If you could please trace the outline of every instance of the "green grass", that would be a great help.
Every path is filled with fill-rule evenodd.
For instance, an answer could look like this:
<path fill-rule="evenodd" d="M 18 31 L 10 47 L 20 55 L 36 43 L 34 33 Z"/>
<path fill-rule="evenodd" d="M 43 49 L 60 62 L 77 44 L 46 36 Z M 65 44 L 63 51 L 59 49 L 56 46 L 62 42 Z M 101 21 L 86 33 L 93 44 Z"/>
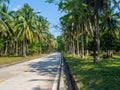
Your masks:
<path fill-rule="evenodd" d="M 71 55 L 65 55 L 66 60 L 73 74 L 74 75 L 77 82 L 77 84 L 81 89 L 82 90 L 120 90 L 120 56 L 116 56 L 112 59 L 103 59 L 101 62 L 93 63 L 93 58 L 89 56 L 88 57 L 84 59 L 79 59 L 81 58 L 77 56 L 73 57 L 69 56 Z"/>
<path fill-rule="evenodd" d="M 24 59 L 21 57 L 9 56 L 11 57 L 0 57 L 0 65 L 9 64 L 13 63 L 14 62 L 22 61 Z M 30 60 L 41 57 L 47 55 L 45 54 L 40 54 L 42 55 L 37 55 L 27 56 L 26 60 Z"/>

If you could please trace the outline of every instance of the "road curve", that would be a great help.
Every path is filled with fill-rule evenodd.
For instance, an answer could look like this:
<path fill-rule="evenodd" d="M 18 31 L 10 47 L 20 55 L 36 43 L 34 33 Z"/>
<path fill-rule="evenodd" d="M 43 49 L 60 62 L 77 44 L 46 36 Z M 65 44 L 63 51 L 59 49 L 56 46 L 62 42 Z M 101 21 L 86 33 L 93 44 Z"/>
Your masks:
<path fill-rule="evenodd" d="M 7 67 L 1 68 L 0 69 L 0 90 L 52 90 L 55 80 L 55 76 L 56 77 L 60 62 L 61 58 L 61 54 L 59 53 L 55 53 L 53 54 L 52 54 L 48 56 L 41 58 L 36 59 L 26 62 L 22 63 Z"/>

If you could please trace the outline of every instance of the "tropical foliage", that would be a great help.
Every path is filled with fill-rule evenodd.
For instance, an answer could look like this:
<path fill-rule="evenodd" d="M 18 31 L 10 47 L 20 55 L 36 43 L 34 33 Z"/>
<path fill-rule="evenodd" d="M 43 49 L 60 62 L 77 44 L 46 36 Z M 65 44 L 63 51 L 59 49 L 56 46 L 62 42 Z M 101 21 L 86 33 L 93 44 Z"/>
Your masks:
<path fill-rule="evenodd" d="M 65 50 L 73 55 L 78 54 L 76 55 L 81 55 L 82 58 L 89 54 L 94 56 L 94 62 L 100 61 L 100 57 L 102 52 L 107 52 L 107 57 L 112 57 L 114 52 L 119 51 L 120 51 L 118 46 L 120 46 L 120 23 L 120 13 L 119 9 L 120 3 L 118 0 L 62 0 L 58 1 L 59 10 L 65 13 L 65 15 L 60 19 L 61 21 L 61 23 L 63 34 L 61 37 L 61 38 L 64 38 L 64 46 Z M 50 3 L 55 1 L 56 2 L 55 0 L 46 0 Z"/>
<path fill-rule="evenodd" d="M 34 12 L 34 11 L 28 4 L 24 4 L 24 6 L 20 9 L 16 11 L 12 11 L 8 12 L 8 8 L 6 3 L 10 3 L 9 2 L 8 0 L 1 0 L 0 3 L 1 4 L 0 9 L 0 56 L 17 55 L 15 56 L 22 55 L 24 57 L 26 57 L 26 55 L 34 54 L 38 54 L 43 53 L 55 51 L 57 47 L 57 43 L 56 40 L 53 35 L 52 36 L 49 30 L 49 22 L 42 16 L 41 16 L 37 14 L 41 12 Z"/>

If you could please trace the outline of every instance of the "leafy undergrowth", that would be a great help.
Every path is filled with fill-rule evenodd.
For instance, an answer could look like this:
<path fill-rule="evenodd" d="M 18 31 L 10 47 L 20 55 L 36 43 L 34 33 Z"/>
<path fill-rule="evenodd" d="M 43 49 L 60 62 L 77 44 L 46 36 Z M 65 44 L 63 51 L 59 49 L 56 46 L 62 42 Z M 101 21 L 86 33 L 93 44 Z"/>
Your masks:
<path fill-rule="evenodd" d="M 66 60 L 69 66 L 72 71 L 73 74 L 77 80 L 77 85 L 80 86 L 81 90 L 120 90 L 120 56 L 116 56 L 112 59 L 103 59 L 101 62 L 93 63 L 93 58 L 89 56 L 87 58 L 83 59 L 81 59 L 81 58 L 77 56 L 73 57 L 69 55 L 65 55 Z"/>
<path fill-rule="evenodd" d="M 14 56 L 9 56 L 11 57 L 0 57 L 0 65 L 9 64 L 20 61 L 24 60 L 23 59 L 23 58 L 19 56 L 18 57 Z M 40 54 L 42 55 L 37 55 L 27 56 L 26 60 L 31 60 L 37 58 L 43 57 L 44 56 L 48 54 Z"/>

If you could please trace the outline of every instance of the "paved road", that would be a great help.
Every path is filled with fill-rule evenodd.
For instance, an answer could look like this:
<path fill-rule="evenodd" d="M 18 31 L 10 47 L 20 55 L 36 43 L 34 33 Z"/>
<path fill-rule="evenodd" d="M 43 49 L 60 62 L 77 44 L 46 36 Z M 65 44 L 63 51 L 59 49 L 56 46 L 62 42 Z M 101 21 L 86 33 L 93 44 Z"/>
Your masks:
<path fill-rule="evenodd" d="M 61 58 L 61 54 L 59 53 L 56 53 L 52 54 L 46 57 L 35 59 L 34 60 L 22 63 L 7 67 L 1 68 L 0 69 L 0 90 L 52 90 L 54 82 L 55 82 L 55 78 L 57 73 Z"/>

